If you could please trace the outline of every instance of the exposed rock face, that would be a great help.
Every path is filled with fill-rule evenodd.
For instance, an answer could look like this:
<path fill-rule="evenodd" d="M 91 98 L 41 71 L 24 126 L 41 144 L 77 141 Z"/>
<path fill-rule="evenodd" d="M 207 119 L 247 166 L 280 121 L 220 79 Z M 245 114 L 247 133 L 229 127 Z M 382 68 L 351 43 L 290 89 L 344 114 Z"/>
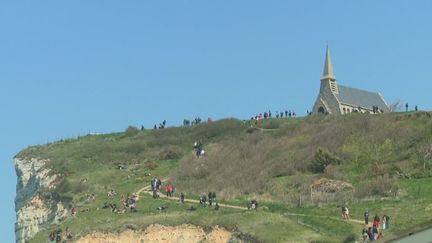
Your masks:
<path fill-rule="evenodd" d="M 17 221 L 15 227 L 16 242 L 25 242 L 32 238 L 37 232 L 41 230 L 44 224 L 53 223 L 62 219 L 67 215 L 67 211 L 62 202 L 51 195 L 50 190 L 54 189 L 57 175 L 52 175 L 49 169 L 43 166 L 49 161 L 32 158 L 31 159 L 23 158 L 15 158 L 15 167 L 18 179 L 17 184 L 17 188 L 15 202 Z M 46 193 L 42 193 L 42 191 L 46 191 Z"/>
<path fill-rule="evenodd" d="M 77 240 L 78 243 L 110 243 L 121 242 L 125 243 L 146 242 L 198 242 L 225 243 L 230 241 L 232 233 L 222 228 L 214 227 L 210 232 L 206 233 L 200 226 L 186 225 L 173 226 L 151 225 L 144 231 L 137 231 L 127 230 L 120 233 L 107 233 L 97 232 L 91 233 Z"/>

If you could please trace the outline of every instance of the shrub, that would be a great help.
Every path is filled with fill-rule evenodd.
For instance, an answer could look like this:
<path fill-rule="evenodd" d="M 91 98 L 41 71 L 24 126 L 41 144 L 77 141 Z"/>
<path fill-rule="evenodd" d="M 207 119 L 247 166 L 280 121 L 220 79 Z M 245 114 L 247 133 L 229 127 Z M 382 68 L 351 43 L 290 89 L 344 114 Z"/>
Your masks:
<path fill-rule="evenodd" d="M 161 151 L 160 151 L 159 155 L 159 159 L 164 160 L 178 159 L 182 157 L 182 153 L 177 149 L 173 147 L 168 147 L 170 148 L 166 148 Z"/>
<path fill-rule="evenodd" d="M 132 137 L 138 134 L 140 130 L 137 127 L 133 126 L 128 126 L 128 127 L 125 131 L 125 135 L 128 137 Z"/>
<path fill-rule="evenodd" d="M 314 158 L 310 166 L 310 171 L 314 173 L 324 173 L 327 166 L 331 164 L 340 164 L 340 159 L 329 152 L 329 151 L 321 149 L 317 149 L 319 150 L 315 153 Z"/>
<path fill-rule="evenodd" d="M 149 162 L 145 162 L 144 167 L 149 170 L 151 170 L 155 169 L 159 166 L 158 164 L 154 162 L 148 161 Z"/>
<path fill-rule="evenodd" d="M 139 154 L 145 150 L 146 144 L 143 142 L 134 142 L 130 144 L 125 148 L 125 151 L 126 153 L 134 155 L 138 155 Z"/>
<path fill-rule="evenodd" d="M 273 120 L 268 121 L 270 122 L 266 122 L 263 124 L 263 128 L 266 129 L 276 129 L 280 127 L 280 123 L 275 120 L 271 119 Z"/>

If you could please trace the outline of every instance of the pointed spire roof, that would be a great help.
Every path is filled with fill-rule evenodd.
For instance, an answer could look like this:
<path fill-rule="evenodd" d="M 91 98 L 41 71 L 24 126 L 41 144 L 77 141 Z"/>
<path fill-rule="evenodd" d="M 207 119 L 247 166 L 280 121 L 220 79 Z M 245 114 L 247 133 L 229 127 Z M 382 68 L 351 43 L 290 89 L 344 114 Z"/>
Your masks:
<path fill-rule="evenodd" d="M 323 74 L 321 78 L 321 80 L 327 79 L 336 80 L 333 70 L 332 62 L 331 61 L 330 50 L 327 44 L 326 53 L 325 62 L 324 67 Z"/>

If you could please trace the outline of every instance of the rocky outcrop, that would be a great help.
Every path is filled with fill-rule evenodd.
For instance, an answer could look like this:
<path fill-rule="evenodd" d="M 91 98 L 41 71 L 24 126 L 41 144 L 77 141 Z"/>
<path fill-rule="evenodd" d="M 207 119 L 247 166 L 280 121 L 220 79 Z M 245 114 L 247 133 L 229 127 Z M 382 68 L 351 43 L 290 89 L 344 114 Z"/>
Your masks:
<path fill-rule="evenodd" d="M 198 226 L 184 224 L 184 225 L 175 226 L 151 225 L 144 231 L 127 230 L 120 233 L 111 233 L 95 232 L 88 234 L 76 241 L 79 243 L 95 243 L 118 242 L 128 243 L 143 242 L 202 242 L 225 243 L 230 241 L 232 234 L 231 232 L 223 228 L 217 226 L 213 228 L 208 232 L 205 232 L 204 229 Z"/>
<path fill-rule="evenodd" d="M 59 199 L 54 196 L 52 192 L 56 187 L 57 175 L 52 173 L 50 169 L 46 168 L 46 163 L 49 161 L 33 158 L 29 159 L 25 158 L 15 158 L 14 162 L 17 176 L 18 177 L 15 204 L 17 220 L 15 227 L 16 242 L 25 242 L 30 239 L 47 224 L 58 222 L 67 216 L 67 210 Z"/>

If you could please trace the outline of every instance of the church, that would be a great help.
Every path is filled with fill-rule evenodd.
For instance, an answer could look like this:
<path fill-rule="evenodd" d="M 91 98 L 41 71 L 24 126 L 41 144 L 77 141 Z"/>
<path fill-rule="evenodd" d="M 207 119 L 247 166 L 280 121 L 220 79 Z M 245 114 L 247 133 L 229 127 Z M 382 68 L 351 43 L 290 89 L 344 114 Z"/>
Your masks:
<path fill-rule="evenodd" d="M 340 85 L 337 82 L 334 74 L 331 60 L 329 47 L 327 45 L 323 74 L 321 78 L 320 90 L 312 111 L 313 114 L 346 114 L 354 112 L 369 113 L 378 113 L 391 112 L 389 107 L 380 93 L 367 91 Z"/>

